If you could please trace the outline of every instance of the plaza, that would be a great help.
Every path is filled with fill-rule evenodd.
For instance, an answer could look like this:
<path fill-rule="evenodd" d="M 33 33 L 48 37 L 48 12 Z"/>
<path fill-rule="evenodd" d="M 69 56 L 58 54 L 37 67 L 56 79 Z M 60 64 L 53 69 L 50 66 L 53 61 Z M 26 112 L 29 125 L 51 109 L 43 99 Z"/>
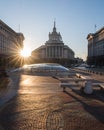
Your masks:
<path fill-rule="evenodd" d="M 80 89 L 81 85 L 75 85 L 69 88 L 66 88 L 66 90 L 64 93 L 63 90 L 60 86 L 60 81 L 56 79 L 49 76 L 39 76 L 25 75 L 15 72 L 17 73 L 12 73 L 10 76 L 13 82 L 12 83 L 12 93 L 11 91 L 12 95 L 14 93 L 13 97 L 1 107 L 0 114 L 0 124 L 1 130 L 54 130 L 76 130 L 74 129 L 81 130 L 94 130 L 92 129 L 99 130 L 97 129 L 102 130 L 104 129 L 104 98 L 103 94 L 98 87 L 94 87 L 94 92 L 92 95 L 88 95 L 81 93 Z M 97 81 L 95 80 L 95 82 L 99 82 Z M 94 79 L 94 74 L 93 77 Z"/>

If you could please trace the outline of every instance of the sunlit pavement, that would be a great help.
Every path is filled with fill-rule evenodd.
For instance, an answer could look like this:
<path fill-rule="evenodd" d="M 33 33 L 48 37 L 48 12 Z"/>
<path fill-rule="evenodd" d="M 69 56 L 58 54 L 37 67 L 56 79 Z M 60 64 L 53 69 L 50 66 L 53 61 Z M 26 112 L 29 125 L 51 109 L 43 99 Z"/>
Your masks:
<path fill-rule="evenodd" d="M 14 83 L 14 87 L 16 91 L 17 95 L 4 106 L 1 108 L 0 113 L 0 130 L 104 130 L 104 100 L 96 96 L 98 95 L 93 95 L 89 96 L 81 94 L 80 90 L 79 92 L 80 87 L 75 87 L 69 88 L 68 87 L 67 92 L 62 92 L 59 81 L 51 77 L 44 77 L 34 76 L 24 75 L 14 74 L 12 76 Z M 103 95 L 102 92 L 101 95 Z"/>

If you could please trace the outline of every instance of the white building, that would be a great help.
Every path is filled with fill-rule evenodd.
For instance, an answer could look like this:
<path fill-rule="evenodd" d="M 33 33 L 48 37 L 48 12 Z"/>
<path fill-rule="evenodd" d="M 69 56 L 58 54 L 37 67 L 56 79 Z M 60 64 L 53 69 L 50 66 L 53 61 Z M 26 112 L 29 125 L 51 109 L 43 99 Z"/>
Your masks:
<path fill-rule="evenodd" d="M 22 33 L 17 33 L 13 30 L 6 24 L 2 21 L 0 19 L 0 65 L 3 64 L 3 65 L 6 64 L 6 65 L 10 63 L 12 61 L 10 60 L 14 60 L 15 63 L 15 59 L 12 58 L 16 58 L 14 57 L 17 56 L 20 49 L 23 48 L 23 43 L 24 37 Z"/>
<path fill-rule="evenodd" d="M 49 33 L 49 39 L 50 40 L 46 41 L 45 45 L 43 45 L 36 49 L 32 52 L 32 57 L 35 59 L 39 59 L 37 58 L 42 59 L 46 59 L 50 60 L 55 59 L 61 59 L 74 60 L 74 54 L 73 50 L 63 43 L 62 38 L 60 32 L 58 34 L 56 30 L 55 21 L 54 23 L 53 32 L 51 33 Z"/>
<path fill-rule="evenodd" d="M 92 33 L 88 34 L 87 38 L 88 42 L 88 56 L 87 60 L 88 64 L 90 64 L 91 66 L 91 64 L 100 66 L 104 66 L 104 27 L 102 28 L 95 33 Z"/>

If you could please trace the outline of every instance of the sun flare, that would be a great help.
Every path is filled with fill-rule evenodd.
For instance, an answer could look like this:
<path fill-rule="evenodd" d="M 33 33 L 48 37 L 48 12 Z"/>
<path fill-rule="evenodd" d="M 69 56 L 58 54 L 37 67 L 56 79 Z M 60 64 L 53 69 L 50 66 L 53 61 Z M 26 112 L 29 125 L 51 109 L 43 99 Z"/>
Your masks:
<path fill-rule="evenodd" d="M 31 51 L 28 47 L 24 47 L 20 52 L 20 55 L 24 57 L 28 57 L 31 56 Z"/>

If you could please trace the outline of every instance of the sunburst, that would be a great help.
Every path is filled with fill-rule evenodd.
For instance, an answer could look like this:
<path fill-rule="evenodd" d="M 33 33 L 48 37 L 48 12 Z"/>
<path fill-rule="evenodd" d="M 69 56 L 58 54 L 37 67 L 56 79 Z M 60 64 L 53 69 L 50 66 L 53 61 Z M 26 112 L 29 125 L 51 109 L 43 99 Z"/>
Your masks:
<path fill-rule="evenodd" d="M 14 46 L 10 47 L 8 49 L 10 48 L 11 52 L 11 55 L 8 56 L 8 62 L 11 64 L 18 66 L 22 66 L 26 63 L 24 62 L 27 62 L 26 58 L 27 59 L 28 58 L 28 63 L 29 63 L 31 58 L 29 59 L 30 58 L 27 57 L 31 56 L 31 50 L 28 48 L 30 47 L 24 46 L 23 49 L 21 49 L 22 47 L 20 45 L 16 45 L 16 43 Z"/>

